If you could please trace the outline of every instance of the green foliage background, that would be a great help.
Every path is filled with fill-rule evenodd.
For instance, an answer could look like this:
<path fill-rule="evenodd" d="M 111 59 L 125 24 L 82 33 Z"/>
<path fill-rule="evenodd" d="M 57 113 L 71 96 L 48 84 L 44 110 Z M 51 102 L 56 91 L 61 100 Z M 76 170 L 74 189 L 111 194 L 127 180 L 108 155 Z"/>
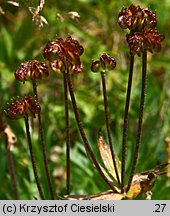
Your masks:
<path fill-rule="evenodd" d="M 93 74 L 90 70 L 90 66 L 93 59 L 97 59 L 105 52 L 115 57 L 117 61 L 117 69 L 107 74 L 107 83 L 110 117 L 110 122 L 116 153 L 120 156 L 124 107 L 127 83 L 129 62 L 128 49 L 125 38 L 126 32 L 119 28 L 117 21 L 117 16 L 123 6 L 128 7 L 132 2 L 128 0 L 74 0 L 62 1 L 50 0 L 46 2 L 41 15 L 45 17 L 48 22 L 43 28 L 39 29 L 32 20 L 32 15 L 27 7 L 37 7 L 38 0 L 19 1 L 20 8 L 9 4 L 5 1 L 1 1 L 0 5 L 6 13 L 4 15 L 0 14 L 0 100 L 1 106 L 13 97 L 33 93 L 30 83 L 18 83 L 14 78 L 14 71 L 22 61 L 34 59 L 42 61 L 42 49 L 49 40 L 69 35 L 77 38 L 84 47 L 85 51 L 81 59 L 84 65 L 84 72 L 74 77 L 75 90 L 82 121 L 96 157 L 100 160 L 97 144 L 97 132 L 101 127 L 105 135 L 105 122 L 103 110 L 103 104 L 99 74 Z M 152 168 L 157 164 L 167 161 L 164 139 L 170 135 L 170 68 L 169 64 L 170 60 L 170 0 L 165 0 L 153 0 L 133 1 L 134 5 L 139 3 L 141 7 L 148 7 L 157 12 L 158 30 L 166 36 L 161 53 L 148 54 L 148 64 L 147 89 L 142 142 L 137 170 L 139 172 Z M 50 71 L 50 76 L 39 83 L 38 87 L 43 117 L 44 128 L 49 158 L 50 169 L 53 176 L 53 184 L 59 194 L 65 194 L 65 119 L 63 103 L 63 83 L 61 75 Z M 70 102 L 71 140 L 71 194 L 91 194 L 100 192 L 108 189 L 86 156 L 82 141 L 78 131 Z M 16 168 L 17 180 L 21 199 L 33 199 L 33 195 L 39 198 L 34 179 L 29 156 L 23 120 L 12 121 L 6 120 L 16 134 L 18 141 L 13 151 L 13 155 Z M 133 153 L 133 146 L 135 142 L 140 93 L 141 69 L 141 58 L 135 56 L 135 62 L 133 86 L 128 135 L 127 160 L 127 178 L 130 169 Z M 7 166 L 3 135 L 0 139 L 0 199 L 13 199 L 11 184 Z M 47 199 L 49 197 L 43 164 L 41 151 L 37 134 L 36 120 L 32 129 L 32 134 L 34 141 L 34 147 L 41 180 Z M 153 191 L 153 199 L 170 199 L 170 183 L 165 175 L 157 179 Z M 66 14 L 70 11 L 77 11 L 80 16 L 79 22 L 74 21 Z M 143 195 L 137 199 L 144 199 Z"/>

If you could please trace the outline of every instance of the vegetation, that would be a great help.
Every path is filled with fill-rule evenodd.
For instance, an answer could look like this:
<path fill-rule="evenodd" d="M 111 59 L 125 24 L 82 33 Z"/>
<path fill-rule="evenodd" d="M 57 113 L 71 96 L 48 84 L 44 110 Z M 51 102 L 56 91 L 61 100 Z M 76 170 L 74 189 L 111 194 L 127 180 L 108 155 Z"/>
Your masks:
<path fill-rule="evenodd" d="M 133 3 L 129 0 L 123 1 L 103 0 L 45 1 L 31 0 L 9 1 L 0 1 L 0 106 L 1 110 L 0 119 L 0 168 L 0 199 L 45 199 L 61 198 L 66 194 L 88 195 L 98 193 L 108 190 L 110 182 L 102 175 L 103 169 L 96 164 L 98 160 L 102 165 L 102 156 L 98 146 L 99 138 L 103 139 L 115 149 L 111 153 L 111 157 L 117 166 L 121 182 L 115 173 L 115 179 L 122 192 L 126 189 L 125 185 L 130 186 L 133 175 L 153 168 L 157 165 L 169 162 L 169 155 L 168 138 L 170 134 L 170 95 L 169 91 L 170 69 L 169 65 L 170 39 L 169 16 L 170 4 L 168 0 L 163 0 L 160 5 L 159 0 L 141 1 L 134 1 L 135 6 L 139 4 L 141 8 L 149 7 L 152 11 L 156 11 L 158 32 L 153 32 L 157 34 L 161 33 L 157 39 L 158 43 L 153 45 L 150 41 L 139 51 L 126 41 L 126 34 L 132 35 L 135 31 L 143 33 L 143 29 L 122 29 L 118 23 L 118 15 L 123 7 L 127 8 Z M 152 192 L 152 199 L 170 199 L 170 190 L 169 173 L 156 179 Z M 126 95 L 129 71 L 133 72 L 133 79 L 129 109 L 126 109 L 128 116 L 128 127 L 126 128 L 125 102 L 127 102 Z M 61 55 L 56 59 L 60 62 L 53 62 L 55 52 L 51 52 L 48 47 L 55 49 L 64 46 L 72 51 L 68 59 Z M 7 103 L 13 97 L 18 98 L 12 101 L 16 107 L 9 112 Z M 145 109 L 139 109 L 140 100 L 145 97 Z M 141 83 L 141 71 L 146 72 L 146 56 L 147 58 L 147 74 Z M 117 157 L 122 161 L 124 169 L 120 171 Z M 143 119 L 143 127 L 138 123 L 138 118 Z M 146 199 L 142 194 L 135 199 Z M 125 145 L 122 150 L 122 132 Z M 100 128 L 103 133 L 103 138 L 98 133 Z M 136 144 L 136 159 L 134 159 L 134 150 Z M 38 175 L 36 179 L 41 183 L 35 182 L 36 170 Z M 25 76 L 20 76 L 22 71 L 26 71 Z M 30 159 L 31 147 L 34 154 Z M 81 72 L 74 76 L 69 73 Z M 99 74 L 91 72 L 99 69 Z M 101 58 L 106 52 L 108 57 Z M 160 52 L 154 52 L 156 47 Z M 145 95 L 145 80 L 147 82 Z M 56 41 L 51 45 L 49 41 Z M 36 165 L 33 170 L 32 164 Z M 39 2 L 43 4 L 38 7 Z M 27 61 L 25 65 L 20 64 Z M 105 104 L 102 102 L 105 97 Z M 62 41 L 57 41 L 63 37 Z M 138 139 L 136 143 L 137 132 Z M 75 105 L 74 95 L 76 99 Z"/>

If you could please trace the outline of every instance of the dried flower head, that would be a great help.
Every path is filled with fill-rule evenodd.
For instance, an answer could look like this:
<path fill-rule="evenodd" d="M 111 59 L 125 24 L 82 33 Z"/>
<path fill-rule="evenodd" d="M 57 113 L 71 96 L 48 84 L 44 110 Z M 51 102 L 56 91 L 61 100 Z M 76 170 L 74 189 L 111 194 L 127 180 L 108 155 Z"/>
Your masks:
<path fill-rule="evenodd" d="M 11 119 L 18 119 L 24 117 L 26 115 L 28 115 L 34 117 L 36 116 L 34 115 L 40 112 L 40 106 L 38 102 L 35 98 L 36 97 L 31 97 L 25 96 L 24 98 L 20 100 L 19 98 L 17 99 L 13 99 L 12 102 L 7 111 L 7 116 Z"/>
<path fill-rule="evenodd" d="M 141 55 L 145 49 L 151 52 L 152 53 L 153 51 L 160 52 L 161 48 L 161 43 L 164 39 L 164 37 L 161 33 L 160 35 L 156 29 L 150 29 L 145 31 L 144 32 L 144 33 L 139 32 L 135 32 L 131 34 L 126 35 L 126 38 L 130 49 L 130 53 L 133 54 L 137 53 L 137 55 Z"/>
<path fill-rule="evenodd" d="M 156 30 L 157 21 L 156 17 L 156 13 L 152 11 L 147 8 L 142 9 L 138 6 L 136 6 L 132 4 L 129 8 L 126 8 L 122 10 L 119 14 L 118 19 L 118 23 L 120 27 L 126 29 L 127 27 L 130 31 L 130 33 L 126 35 L 126 37 L 128 44 L 130 48 L 130 52 L 131 54 L 135 54 L 135 53 L 140 56 L 143 51 L 146 50 L 153 52 L 154 50 L 158 52 L 161 50 L 161 43 L 164 39 L 164 37 L 161 33 L 160 35 L 157 29 Z"/>
<path fill-rule="evenodd" d="M 109 70 L 113 70 L 116 66 L 116 62 L 114 58 L 106 54 L 104 54 L 99 58 L 101 59 L 92 62 L 91 69 L 92 72 L 99 72 Z"/>
<path fill-rule="evenodd" d="M 121 28 L 126 29 L 128 28 L 129 30 L 134 31 L 139 31 L 144 28 L 148 27 L 149 28 L 155 28 L 157 23 L 156 17 L 156 13 L 152 11 L 147 8 L 141 9 L 140 6 L 136 6 L 132 4 L 129 8 L 122 9 L 118 16 L 118 23 Z"/>
<path fill-rule="evenodd" d="M 35 79 L 33 80 L 40 79 L 38 80 L 42 79 L 43 76 L 48 77 L 49 74 L 47 65 L 45 63 L 37 61 L 38 60 L 34 60 L 30 61 L 22 62 L 15 72 L 15 78 L 19 81 L 25 82 L 26 81 L 30 79 Z"/>
<path fill-rule="evenodd" d="M 43 55 L 46 60 L 48 60 L 53 71 L 61 71 L 66 70 L 67 65 L 69 66 L 72 73 L 77 73 L 81 72 L 83 68 L 80 60 L 80 56 L 83 54 L 84 50 L 84 48 L 80 45 L 78 41 L 74 39 L 73 40 L 71 36 L 68 36 L 65 40 L 61 38 L 58 39 L 53 41 L 48 42 L 46 46 L 44 47 L 43 51 Z"/>

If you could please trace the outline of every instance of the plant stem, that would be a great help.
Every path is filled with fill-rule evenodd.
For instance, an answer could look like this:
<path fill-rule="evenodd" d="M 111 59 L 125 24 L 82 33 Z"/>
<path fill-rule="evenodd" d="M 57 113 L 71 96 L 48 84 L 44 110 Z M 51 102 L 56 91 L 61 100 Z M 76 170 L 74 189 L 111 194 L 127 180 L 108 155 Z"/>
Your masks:
<path fill-rule="evenodd" d="M 69 117 L 68 100 L 68 92 L 67 79 L 67 75 L 65 71 L 63 73 L 64 89 L 64 95 L 65 111 L 65 116 L 66 132 L 66 159 L 67 167 L 66 180 L 66 184 L 67 194 L 71 193 L 70 192 L 70 134 L 69 121 Z"/>
<path fill-rule="evenodd" d="M 132 83 L 133 73 L 134 59 L 134 55 L 131 54 L 130 57 L 130 64 L 129 73 L 128 84 L 126 98 L 124 114 L 123 132 L 122 141 L 122 160 L 121 177 L 121 191 L 123 194 L 124 190 L 124 183 L 125 171 L 126 155 L 126 147 L 127 137 L 128 121 L 129 108 L 131 93 Z"/>
<path fill-rule="evenodd" d="M 91 160 L 95 166 L 98 172 L 106 183 L 110 188 L 113 192 L 117 192 L 117 191 L 113 185 L 110 182 L 104 174 L 94 155 L 92 150 L 90 146 L 85 133 L 81 122 L 78 110 L 77 105 L 76 99 L 74 95 L 74 89 L 73 87 L 71 75 L 69 70 L 67 66 L 67 76 L 68 86 L 72 103 L 75 116 L 79 130 L 85 146 L 85 148 Z"/>
<path fill-rule="evenodd" d="M 145 98 L 146 86 L 146 82 L 147 64 L 147 52 L 146 49 L 143 53 L 142 60 L 142 87 L 141 92 L 140 107 L 139 112 L 138 127 L 136 141 L 134 153 L 133 162 L 132 166 L 129 180 L 128 185 L 126 190 L 127 192 L 130 188 L 131 184 L 135 171 L 137 163 L 139 151 L 139 147 L 141 142 L 142 128 L 143 118 L 144 106 Z"/>
<path fill-rule="evenodd" d="M 8 138 L 6 134 L 5 136 L 5 143 L 7 156 L 8 168 L 11 176 L 11 180 L 13 192 L 14 198 L 15 200 L 19 200 L 19 196 L 17 187 L 16 174 L 14 164 L 12 153 L 9 147 L 10 146 L 8 142 Z"/>
<path fill-rule="evenodd" d="M 111 134 L 109 124 L 109 120 L 108 105 L 107 97 L 106 88 L 105 73 L 106 72 L 101 72 L 102 84 L 103 92 L 104 102 L 105 116 L 106 126 L 107 132 L 109 143 L 110 148 L 111 152 L 112 160 L 113 160 L 113 164 L 115 171 L 116 176 L 119 187 L 120 185 L 120 181 L 117 167 L 116 162 L 115 155 L 112 142 Z"/>
<path fill-rule="evenodd" d="M 38 176 L 36 165 L 35 159 L 33 151 L 31 138 L 30 133 L 29 124 L 28 120 L 29 121 L 28 115 L 25 115 L 24 120 L 25 118 L 25 123 L 27 136 L 29 148 L 31 159 L 33 170 L 35 178 L 35 179 L 39 193 L 42 200 L 44 200 L 45 199 L 40 183 Z"/>
<path fill-rule="evenodd" d="M 48 185 L 50 192 L 52 201 L 53 199 L 54 201 L 54 193 L 52 185 L 52 182 L 50 176 L 48 165 L 47 153 L 46 148 L 45 139 L 43 129 L 42 123 L 41 114 L 42 113 L 38 112 L 39 129 L 40 135 L 41 145 L 43 154 L 43 158 L 45 169 Z M 33 86 L 33 90 L 36 98 L 37 100 L 38 101 L 39 101 L 36 82 L 33 78 L 32 82 Z"/>

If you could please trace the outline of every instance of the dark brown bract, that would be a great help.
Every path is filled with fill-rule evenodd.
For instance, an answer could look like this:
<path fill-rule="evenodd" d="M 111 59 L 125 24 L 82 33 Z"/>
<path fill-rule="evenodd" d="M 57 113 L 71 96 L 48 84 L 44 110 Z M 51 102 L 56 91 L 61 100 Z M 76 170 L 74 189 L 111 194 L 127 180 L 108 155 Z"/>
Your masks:
<path fill-rule="evenodd" d="M 45 59 L 49 61 L 51 69 L 55 71 L 65 71 L 67 66 L 68 66 L 72 73 L 78 73 L 82 71 L 83 67 L 80 60 L 80 56 L 83 54 L 84 50 L 84 48 L 80 45 L 78 41 L 74 39 L 73 40 L 71 36 L 68 36 L 65 40 L 61 38 L 58 39 L 53 41 L 48 42 L 46 46 L 44 47 L 43 51 L 43 55 Z"/>
<path fill-rule="evenodd" d="M 25 96 L 24 98 L 20 100 L 21 99 L 13 99 L 12 102 L 7 111 L 7 116 L 11 119 L 18 119 L 24 117 L 26 115 L 28 115 L 34 117 L 36 116 L 34 115 L 40 112 L 40 106 L 37 100 L 33 97 L 31 97 Z"/>
<path fill-rule="evenodd" d="M 48 77 L 49 74 L 47 66 L 44 62 L 40 62 L 36 60 L 34 60 L 30 61 L 22 62 L 15 72 L 15 78 L 19 81 L 24 82 L 31 79 L 37 80 L 37 79 L 41 80 L 43 76 Z"/>

